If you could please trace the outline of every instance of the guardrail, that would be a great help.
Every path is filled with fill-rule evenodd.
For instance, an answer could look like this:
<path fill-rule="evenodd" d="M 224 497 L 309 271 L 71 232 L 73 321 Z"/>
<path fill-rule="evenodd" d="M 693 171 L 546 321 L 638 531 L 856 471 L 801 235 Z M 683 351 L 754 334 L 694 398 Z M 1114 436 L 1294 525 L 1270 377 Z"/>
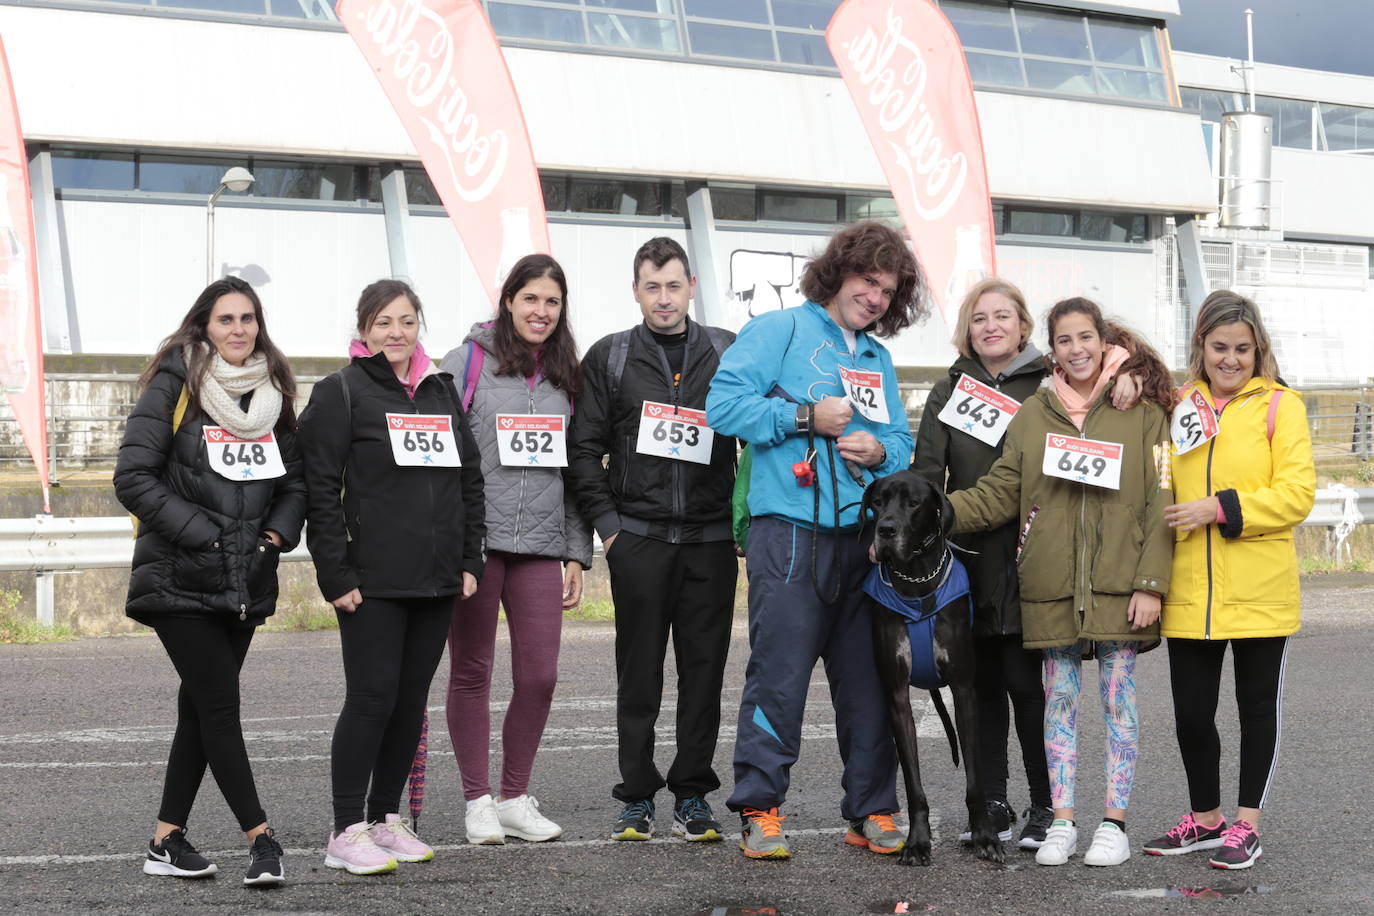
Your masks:
<path fill-rule="evenodd" d="M 53 574 L 91 569 L 130 567 L 133 552 L 132 520 L 128 517 L 56 518 L 48 515 L 24 519 L 0 519 L 0 571 L 34 572 L 37 578 L 38 622 L 51 626 L 54 616 Z M 1374 488 L 1355 489 L 1338 485 L 1317 490 L 1313 509 L 1302 525 L 1333 528 L 1339 544 L 1356 525 L 1374 523 Z M 310 557 L 303 540 L 295 549 L 282 555 L 282 561 L 308 561 Z"/>

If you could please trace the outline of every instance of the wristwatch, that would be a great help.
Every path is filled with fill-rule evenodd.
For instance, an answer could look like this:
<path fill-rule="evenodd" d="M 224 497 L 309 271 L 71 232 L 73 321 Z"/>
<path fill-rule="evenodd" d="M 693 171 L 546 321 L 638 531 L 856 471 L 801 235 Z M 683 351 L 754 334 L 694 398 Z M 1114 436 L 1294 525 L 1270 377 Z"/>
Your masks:
<path fill-rule="evenodd" d="M 795 418 L 798 434 L 808 434 L 811 430 L 811 406 L 806 404 L 799 404 L 796 409 L 795 414 Z"/>

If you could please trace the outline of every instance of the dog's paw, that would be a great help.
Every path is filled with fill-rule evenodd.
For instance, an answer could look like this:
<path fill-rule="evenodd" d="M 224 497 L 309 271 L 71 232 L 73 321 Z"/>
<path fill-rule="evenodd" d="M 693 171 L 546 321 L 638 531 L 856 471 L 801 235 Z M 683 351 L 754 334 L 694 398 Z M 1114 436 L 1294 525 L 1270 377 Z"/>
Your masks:
<path fill-rule="evenodd" d="M 899 865 L 906 866 L 929 866 L 933 863 L 929 845 L 923 849 L 914 844 L 909 843 L 900 852 L 897 859 Z"/>
<path fill-rule="evenodd" d="M 1002 842 L 994 837 L 989 841 L 977 841 L 974 846 L 977 857 L 998 864 L 1003 864 L 1005 860 L 1005 854 Z"/>

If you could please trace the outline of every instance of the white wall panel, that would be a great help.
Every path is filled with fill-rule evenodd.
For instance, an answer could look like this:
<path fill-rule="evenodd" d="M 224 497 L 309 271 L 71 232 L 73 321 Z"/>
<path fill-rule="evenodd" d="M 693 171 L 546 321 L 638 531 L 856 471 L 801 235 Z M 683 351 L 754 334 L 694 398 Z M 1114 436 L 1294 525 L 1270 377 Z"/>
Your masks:
<path fill-rule="evenodd" d="M 1374 241 L 1374 160 L 1374 156 L 1361 156 L 1327 152 L 1306 151 L 1275 147 L 1272 159 L 1272 175 L 1280 184 L 1273 204 L 1279 208 L 1278 194 L 1283 197 L 1278 219 L 1286 237 L 1337 236 Z"/>

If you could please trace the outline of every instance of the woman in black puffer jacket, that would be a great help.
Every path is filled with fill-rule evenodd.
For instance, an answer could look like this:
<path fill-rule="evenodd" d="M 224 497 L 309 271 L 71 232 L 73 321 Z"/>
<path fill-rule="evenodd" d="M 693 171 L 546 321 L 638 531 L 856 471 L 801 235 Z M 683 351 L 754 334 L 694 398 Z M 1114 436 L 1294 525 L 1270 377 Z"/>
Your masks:
<path fill-rule="evenodd" d="M 306 494 L 295 436 L 294 381 L 289 365 L 267 335 L 260 300 L 248 283 L 230 276 L 207 286 L 174 333 L 164 341 L 140 379 L 143 391 L 129 418 L 113 479 L 118 499 L 139 520 L 126 615 L 155 629 L 182 681 L 178 697 L 178 721 L 169 758 L 160 812 L 143 868 L 146 874 L 199 878 L 218 870 L 185 840 L 186 824 L 207 764 L 251 845 L 247 884 L 282 883 L 281 849 L 268 825 L 257 795 L 239 720 L 239 672 L 256 627 L 275 611 L 279 554 L 296 546 L 304 520 Z"/>

